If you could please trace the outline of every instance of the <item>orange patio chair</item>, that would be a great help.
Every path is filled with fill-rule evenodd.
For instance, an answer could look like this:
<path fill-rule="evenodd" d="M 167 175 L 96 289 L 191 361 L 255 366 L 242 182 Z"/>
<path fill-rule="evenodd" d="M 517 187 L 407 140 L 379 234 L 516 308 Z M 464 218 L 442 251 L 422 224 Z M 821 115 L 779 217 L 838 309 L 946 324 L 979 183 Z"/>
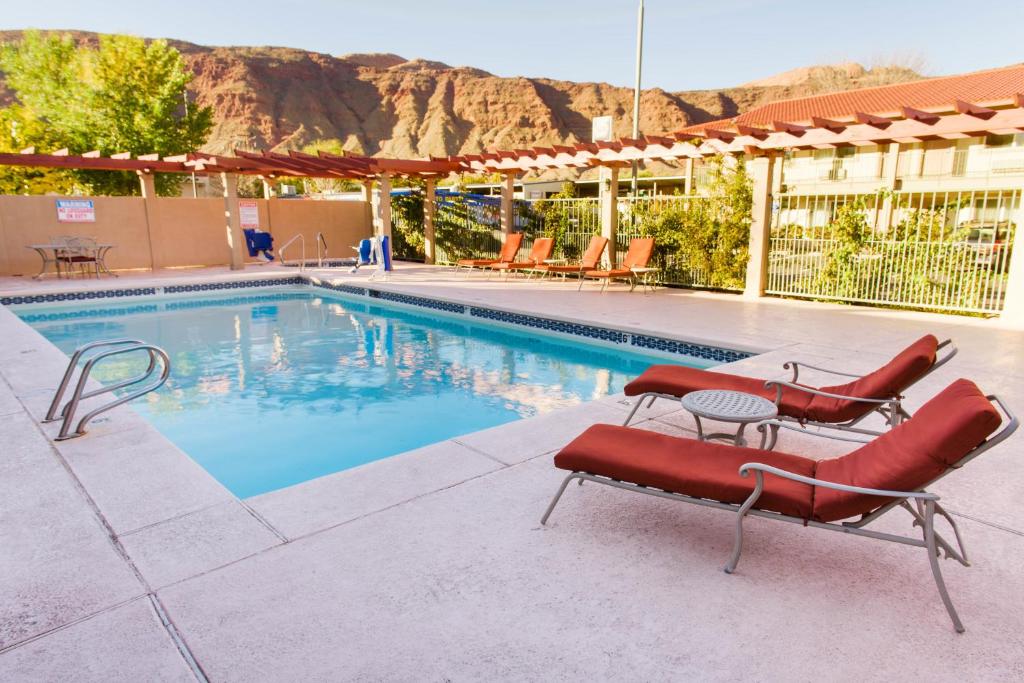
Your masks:
<path fill-rule="evenodd" d="M 582 275 L 586 271 L 597 269 L 609 239 L 599 235 L 594 235 L 579 262 L 573 265 L 565 264 L 542 264 L 533 269 L 543 275 L 556 274 L 573 274 Z M 584 279 L 580 277 L 580 288 Z"/>
<path fill-rule="evenodd" d="M 457 261 L 456 268 L 467 268 L 471 273 L 473 269 L 485 269 L 496 263 L 510 263 L 514 261 L 517 253 L 521 245 L 523 236 L 520 232 L 508 234 L 497 259 L 462 259 Z"/>
<path fill-rule="evenodd" d="M 526 261 L 520 262 L 505 262 L 493 263 L 488 267 L 493 271 L 503 271 L 507 273 L 515 271 L 522 271 L 536 268 L 541 265 L 545 261 L 550 258 L 554 246 L 554 242 L 553 238 L 545 238 L 535 238 L 532 247 Z"/>
<path fill-rule="evenodd" d="M 926 490 L 944 476 L 958 470 L 984 452 L 1007 438 L 1018 427 L 1018 420 L 996 396 L 986 396 L 971 381 L 960 378 L 929 401 L 909 419 L 844 456 L 820 461 L 799 455 L 692 440 L 640 429 L 600 424 L 592 426 L 554 456 L 554 466 L 569 472 L 541 520 L 545 524 L 570 481 L 589 481 L 632 492 L 734 512 L 734 545 L 724 571 L 732 575 L 741 556 L 744 517 L 755 516 L 925 549 L 940 597 L 957 632 L 965 630 L 948 594 L 939 568 L 940 554 L 970 566 L 954 519 L 939 503 L 939 496 Z M 912 518 L 911 532 L 902 534 L 865 528 L 879 518 L 898 507 Z M 935 528 L 944 519 L 954 534 L 947 540 Z M 829 438 L 827 434 L 782 424 L 809 436 Z M 845 578 L 835 575 L 833 585 L 840 590 Z M 772 546 L 761 544 L 762 555 Z"/>
<path fill-rule="evenodd" d="M 629 248 L 621 266 L 610 270 L 588 270 L 583 273 L 583 278 L 598 279 L 602 280 L 602 292 L 610 280 L 617 278 L 629 280 L 630 284 L 630 292 L 634 290 L 638 281 L 635 269 L 646 268 L 652 256 L 655 242 L 654 238 L 635 238 L 630 241 Z"/>

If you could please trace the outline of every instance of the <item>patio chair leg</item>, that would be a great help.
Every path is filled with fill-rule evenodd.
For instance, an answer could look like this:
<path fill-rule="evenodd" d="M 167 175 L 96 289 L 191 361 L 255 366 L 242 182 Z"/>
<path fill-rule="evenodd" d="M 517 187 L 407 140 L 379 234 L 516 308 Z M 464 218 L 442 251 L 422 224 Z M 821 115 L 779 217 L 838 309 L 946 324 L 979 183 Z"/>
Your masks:
<path fill-rule="evenodd" d="M 560 499 L 570 481 L 574 478 L 580 478 L 580 483 L 582 484 L 582 480 L 577 472 L 573 472 L 565 478 L 540 521 L 544 526 Z"/>
<path fill-rule="evenodd" d="M 580 291 L 585 281 L 585 278 L 581 276 L 579 280 L 578 291 Z"/>
<path fill-rule="evenodd" d="M 642 395 L 636 402 L 633 407 L 629 414 L 623 423 L 623 426 L 628 426 L 628 425 L 642 405 L 647 397 L 647 395 Z M 653 403 L 653 399 L 657 397 L 652 397 L 651 403 Z M 650 404 L 647 406 L 650 407 Z"/>
<path fill-rule="evenodd" d="M 724 569 L 725 573 L 730 574 L 734 573 L 742 551 L 743 531 L 743 522 L 746 515 L 756 502 L 762 493 L 764 484 L 763 473 L 759 470 L 755 470 L 756 483 L 753 491 L 737 512 L 734 547 L 731 557 Z M 746 475 L 746 470 L 740 473 Z"/>
<path fill-rule="evenodd" d="M 935 504 L 934 499 L 925 501 L 924 529 L 925 541 L 933 576 L 943 603 L 953 623 L 955 631 L 962 634 L 965 629 L 951 600 L 944 582 L 939 564 L 938 549 L 936 543 L 934 526 Z"/>

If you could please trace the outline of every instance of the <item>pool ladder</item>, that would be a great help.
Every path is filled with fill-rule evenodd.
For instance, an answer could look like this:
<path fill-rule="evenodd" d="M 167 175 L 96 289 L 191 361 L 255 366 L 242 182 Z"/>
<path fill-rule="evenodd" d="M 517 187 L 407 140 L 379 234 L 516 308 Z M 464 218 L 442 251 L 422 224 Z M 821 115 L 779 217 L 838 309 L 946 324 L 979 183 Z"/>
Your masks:
<path fill-rule="evenodd" d="M 163 349 L 140 340 L 128 339 L 117 339 L 89 343 L 76 349 L 72 355 L 66 371 L 42 422 L 46 423 L 64 420 L 56 440 L 66 440 L 84 435 L 88 423 L 98 415 L 153 391 L 165 383 L 170 373 L 171 367 L 169 356 Z M 137 351 L 144 351 L 148 353 L 149 360 L 147 369 L 139 375 L 90 391 L 85 391 L 91 372 L 98 363 L 108 358 Z M 75 430 L 71 432 L 80 401 L 138 384 L 144 385 L 85 414 L 78 422 Z M 61 402 L 79 362 L 87 351 L 105 347 L 114 347 L 89 357 L 84 364 L 69 401 L 61 408 Z M 156 377 L 158 364 L 160 376 Z"/>
<path fill-rule="evenodd" d="M 303 233 L 297 233 L 290 238 L 284 245 L 279 248 L 278 252 L 282 265 L 288 265 L 285 256 L 285 250 L 295 242 L 299 240 L 301 249 L 301 259 L 298 264 L 299 271 L 304 272 L 306 265 L 306 254 L 305 239 Z M 328 255 L 328 249 L 326 240 L 322 231 L 318 231 L 315 236 L 317 252 L 317 268 L 323 268 L 325 259 Z"/>

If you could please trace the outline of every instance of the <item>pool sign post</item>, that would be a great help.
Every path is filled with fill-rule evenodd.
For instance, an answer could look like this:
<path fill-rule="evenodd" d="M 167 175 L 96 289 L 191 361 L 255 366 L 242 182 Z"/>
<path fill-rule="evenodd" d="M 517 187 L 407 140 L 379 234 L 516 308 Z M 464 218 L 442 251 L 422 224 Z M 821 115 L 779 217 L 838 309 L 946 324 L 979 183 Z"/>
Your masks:
<path fill-rule="evenodd" d="M 58 199 L 56 202 L 57 218 L 58 222 L 67 223 L 74 223 L 95 222 L 96 220 L 94 201 L 86 199 Z"/>

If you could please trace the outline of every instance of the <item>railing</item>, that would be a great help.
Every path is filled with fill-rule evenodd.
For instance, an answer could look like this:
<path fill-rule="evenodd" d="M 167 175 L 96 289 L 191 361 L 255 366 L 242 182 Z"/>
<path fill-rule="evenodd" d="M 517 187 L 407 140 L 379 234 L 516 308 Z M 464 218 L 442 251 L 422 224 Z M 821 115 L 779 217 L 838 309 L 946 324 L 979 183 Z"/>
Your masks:
<path fill-rule="evenodd" d="M 81 346 L 73 353 L 61 382 L 42 422 L 64 421 L 56 440 L 66 440 L 84 435 L 89 422 L 99 415 L 116 407 L 155 390 L 164 384 L 169 376 L 171 367 L 169 357 L 164 350 L 139 340 L 122 339 L 95 342 Z M 94 367 L 103 360 L 114 356 L 144 350 L 148 356 L 148 368 L 137 376 L 87 392 L 85 390 Z M 80 402 L 84 400 L 150 381 L 144 386 L 90 411 L 80 419 L 72 434 L 71 430 Z M 91 357 L 85 362 L 69 401 L 61 409 L 61 402 L 79 362 L 87 351 L 111 346 L 110 350 L 102 351 Z M 159 377 L 153 379 L 158 363 L 161 367 Z"/>
<path fill-rule="evenodd" d="M 707 204 L 707 198 L 697 195 L 667 195 L 663 196 L 620 197 L 618 203 L 618 222 L 616 246 L 616 263 L 621 263 L 627 253 L 630 241 L 635 238 L 657 235 L 659 223 L 672 222 L 677 229 L 685 223 L 695 227 L 702 219 L 701 212 Z M 661 257 L 656 253 L 651 265 L 660 268 L 659 279 L 663 283 L 683 286 L 710 287 L 709 273 L 705 263 L 683 256 L 681 250 Z"/>
<path fill-rule="evenodd" d="M 322 232 L 318 231 L 316 234 L 317 250 L 317 262 L 318 268 L 322 268 L 325 259 L 328 255 L 328 248 L 326 240 Z M 320 250 L 322 245 L 322 251 Z"/>
<path fill-rule="evenodd" d="M 300 232 L 288 240 L 278 251 L 280 259 L 282 265 L 288 266 L 285 256 L 285 252 L 287 248 L 297 241 L 301 242 L 301 259 L 298 265 L 300 272 L 304 271 L 306 262 L 306 254 L 304 237 Z"/>
<path fill-rule="evenodd" d="M 1021 189 L 878 193 L 869 195 L 834 194 L 804 197 L 781 195 L 774 200 L 767 292 L 773 294 L 965 313 L 995 314 L 1001 310 L 1006 291 L 1008 266 L 1017 226 L 1021 219 Z"/>
<path fill-rule="evenodd" d="M 440 264 L 451 264 L 462 258 L 496 258 L 501 249 L 500 200 L 496 199 L 457 195 L 438 195 L 435 218 L 436 262 Z"/>
<path fill-rule="evenodd" d="M 527 240 L 548 234 L 555 238 L 555 257 L 573 260 L 579 259 L 587 247 L 592 236 L 601 232 L 599 199 L 594 198 L 553 198 L 540 200 L 518 201 L 514 204 L 516 229 L 523 232 Z"/>

